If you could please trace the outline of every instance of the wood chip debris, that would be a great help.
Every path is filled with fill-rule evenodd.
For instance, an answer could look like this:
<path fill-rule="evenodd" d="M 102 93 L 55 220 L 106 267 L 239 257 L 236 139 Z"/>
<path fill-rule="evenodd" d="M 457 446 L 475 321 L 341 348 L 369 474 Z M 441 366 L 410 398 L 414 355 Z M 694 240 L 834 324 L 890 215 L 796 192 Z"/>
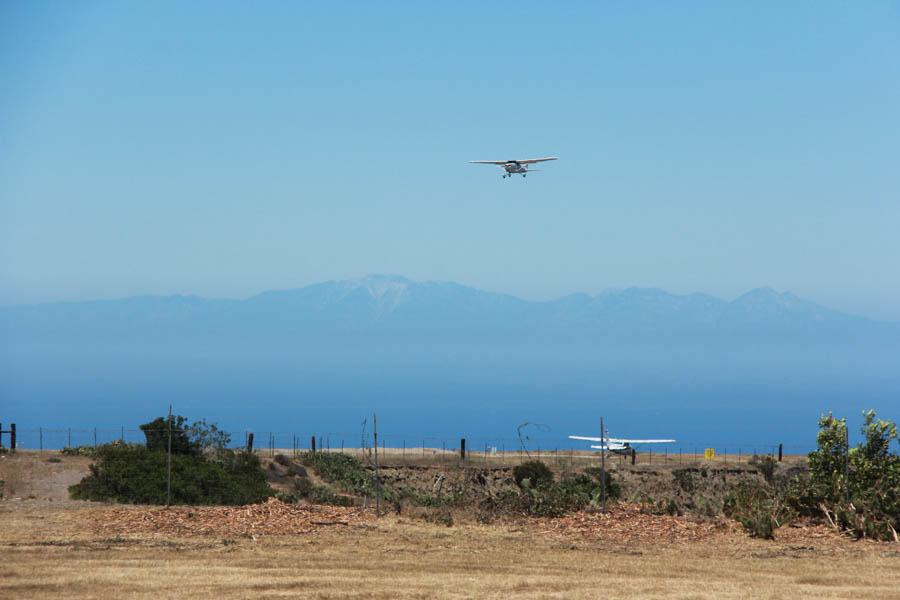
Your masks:
<path fill-rule="evenodd" d="M 587 540 L 604 540 L 622 542 L 687 542 L 704 540 L 716 536 L 727 535 L 733 528 L 730 523 L 721 520 L 703 521 L 693 520 L 686 517 L 647 514 L 638 504 L 619 504 L 608 508 L 605 514 L 597 510 L 583 510 L 562 518 L 542 520 L 544 525 L 543 532 L 550 535 Z"/>
<path fill-rule="evenodd" d="M 374 518 L 372 512 L 360 508 L 289 504 L 271 497 L 266 503 L 241 506 L 178 506 L 169 508 L 133 509 L 112 509 L 98 516 L 93 528 L 98 533 L 119 535 L 142 533 L 151 533 L 184 536 L 200 535 L 229 537 L 240 536 L 306 534 L 320 529 L 362 524 Z"/>

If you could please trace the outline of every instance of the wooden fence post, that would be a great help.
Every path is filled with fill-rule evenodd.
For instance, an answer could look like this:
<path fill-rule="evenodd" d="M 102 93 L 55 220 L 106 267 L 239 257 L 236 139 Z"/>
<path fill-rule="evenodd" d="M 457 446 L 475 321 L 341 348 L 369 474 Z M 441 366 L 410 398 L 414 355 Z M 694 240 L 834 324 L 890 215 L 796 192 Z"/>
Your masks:
<path fill-rule="evenodd" d="M 461 438 L 460 445 L 460 458 L 461 460 L 465 460 L 466 447 L 466 442 L 465 438 Z"/>

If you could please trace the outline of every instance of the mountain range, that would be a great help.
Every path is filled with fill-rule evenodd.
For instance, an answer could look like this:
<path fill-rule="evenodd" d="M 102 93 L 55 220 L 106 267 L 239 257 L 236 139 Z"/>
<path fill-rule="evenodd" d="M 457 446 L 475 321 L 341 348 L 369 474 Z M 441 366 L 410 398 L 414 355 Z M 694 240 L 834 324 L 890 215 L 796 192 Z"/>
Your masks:
<path fill-rule="evenodd" d="M 848 315 L 771 288 L 754 289 L 729 302 L 704 294 L 673 295 L 656 288 L 632 288 L 605 292 L 598 295 L 574 294 L 546 302 L 527 301 L 508 295 L 487 292 L 450 282 L 415 282 L 400 276 L 374 275 L 352 280 L 327 282 L 291 290 L 268 291 L 244 300 L 202 298 L 197 296 L 148 296 L 111 300 L 28 305 L 0 308 L 0 335 L 7 346 L 40 342 L 83 344 L 111 342 L 145 343 L 149 341 L 218 342 L 339 343 L 357 341 L 444 343 L 474 342 L 485 343 L 600 343 L 608 341 L 650 342 L 752 339 L 785 340 L 897 341 L 900 337 L 900 325 Z"/>

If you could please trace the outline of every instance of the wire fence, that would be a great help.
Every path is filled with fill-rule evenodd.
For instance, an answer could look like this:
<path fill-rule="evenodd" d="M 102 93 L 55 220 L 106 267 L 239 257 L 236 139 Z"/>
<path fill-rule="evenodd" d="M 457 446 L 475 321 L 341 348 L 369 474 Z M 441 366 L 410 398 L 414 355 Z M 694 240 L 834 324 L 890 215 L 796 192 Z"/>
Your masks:
<path fill-rule="evenodd" d="M 382 461 L 400 463 L 464 460 L 490 463 L 561 458 L 588 460 L 599 457 L 599 452 L 590 448 L 587 442 L 552 436 L 526 438 L 446 436 L 383 433 L 378 431 L 378 448 Z M 606 453 L 614 459 L 644 464 L 680 463 L 702 459 L 736 463 L 747 462 L 755 456 L 805 455 L 812 449 L 807 445 L 766 442 L 737 442 L 694 441 L 682 443 L 637 444 L 634 453 Z M 245 431 L 222 431 L 227 448 L 251 450 L 262 457 L 284 454 L 295 456 L 301 452 L 313 450 L 367 456 L 374 451 L 373 432 L 333 432 Z M 16 433 L 16 450 L 58 451 L 66 447 L 97 446 L 117 441 L 143 444 L 147 441 L 144 430 L 121 426 L 117 428 L 37 428 L 19 429 Z M 0 435 L 0 445 L 10 446 L 9 432 Z"/>

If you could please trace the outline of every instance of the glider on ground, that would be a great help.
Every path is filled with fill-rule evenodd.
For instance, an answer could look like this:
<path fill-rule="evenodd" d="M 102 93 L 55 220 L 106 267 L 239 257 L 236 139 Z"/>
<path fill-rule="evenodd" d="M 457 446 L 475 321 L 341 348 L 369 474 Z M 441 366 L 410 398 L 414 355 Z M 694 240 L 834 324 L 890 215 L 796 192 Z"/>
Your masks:
<path fill-rule="evenodd" d="M 600 445 L 590 445 L 591 448 L 624 455 L 630 454 L 633 448 L 631 444 L 668 443 L 673 443 L 677 440 L 671 439 L 628 439 L 604 437 L 590 437 L 569 435 L 569 438 L 594 442 L 600 442 Z"/>

